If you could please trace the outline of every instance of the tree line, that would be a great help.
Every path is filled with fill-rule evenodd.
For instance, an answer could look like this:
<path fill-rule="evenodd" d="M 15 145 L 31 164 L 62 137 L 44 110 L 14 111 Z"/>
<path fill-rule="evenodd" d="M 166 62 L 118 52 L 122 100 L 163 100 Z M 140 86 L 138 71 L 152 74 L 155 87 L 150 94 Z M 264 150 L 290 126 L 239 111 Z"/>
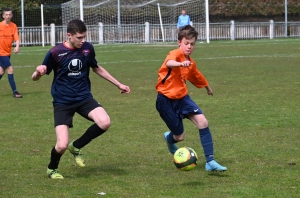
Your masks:
<path fill-rule="evenodd" d="M 219 22 L 232 20 L 241 21 L 268 21 L 272 19 L 276 21 L 282 21 L 284 18 L 284 0 L 209 0 L 210 22 Z M 49 25 L 54 22 L 57 25 L 62 25 L 62 15 L 61 4 L 70 1 L 68 0 L 24 0 L 24 16 L 25 26 L 41 26 L 41 14 L 40 7 L 42 3 L 44 6 L 44 21 L 45 25 Z M 21 26 L 21 0 L 0 0 L 0 8 L 7 7 L 11 8 L 14 14 L 13 21 L 19 26 Z M 288 0 L 288 13 L 290 21 L 300 21 L 300 0 Z M 141 0 L 122 0 L 123 5 L 127 3 L 132 5 L 135 4 L 140 4 Z M 180 2 L 180 0 L 176 0 L 176 2 Z M 199 0 L 200 2 L 204 0 Z"/>

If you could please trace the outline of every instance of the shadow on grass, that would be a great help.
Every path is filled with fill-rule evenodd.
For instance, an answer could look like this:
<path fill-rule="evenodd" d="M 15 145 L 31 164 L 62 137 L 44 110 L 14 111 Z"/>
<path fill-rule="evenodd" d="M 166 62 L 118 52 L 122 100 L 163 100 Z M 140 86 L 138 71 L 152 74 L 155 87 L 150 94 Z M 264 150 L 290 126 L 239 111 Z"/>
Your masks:
<path fill-rule="evenodd" d="M 74 177 L 75 177 L 87 178 L 96 176 L 119 175 L 128 175 L 128 172 L 123 169 L 116 167 L 109 166 L 105 165 L 107 166 L 91 166 L 83 168 L 77 168 L 75 171 Z M 69 177 L 71 176 L 66 176 Z"/>
<path fill-rule="evenodd" d="M 197 181 L 188 181 L 190 182 L 185 182 L 180 185 L 186 186 L 190 186 L 193 187 L 198 186 L 202 186 L 205 184 L 203 182 Z"/>
<path fill-rule="evenodd" d="M 228 171 L 225 172 L 208 172 L 209 177 L 210 176 L 221 177 L 230 177 L 226 172 Z"/>

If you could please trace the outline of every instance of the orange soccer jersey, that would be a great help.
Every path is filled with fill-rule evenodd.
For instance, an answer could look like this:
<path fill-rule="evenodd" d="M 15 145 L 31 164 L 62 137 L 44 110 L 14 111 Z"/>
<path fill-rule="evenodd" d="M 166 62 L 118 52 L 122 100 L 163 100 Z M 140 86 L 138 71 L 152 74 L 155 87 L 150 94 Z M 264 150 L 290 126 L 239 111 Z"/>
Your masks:
<path fill-rule="evenodd" d="M 11 21 L 8 25 L 3 21 L 1 22 L 0 23 L 0 56 L 10 56 L 12 49 L 12 43 L 15 41 L 19 40 L 18 30 L 16 24 L 12 22 Z"/>
<path fill-rule="evenodd" d="M 180 99 L 188 94 L 188 89 L 186 84 L 186 80 L 190 81 L 195 87 L 201 88 L 207 86 L 208 82 L 198 69 L 197 69 L 195 61 L 189 57 L 192 64 L 188 67 L 183 67 L 167 68 L 166 64 L 168 60 L 174 60 L 178 62 L 182 62 L 187 59 L 180 48 L 170 51 L 165 60 L 163 64 L 160 68 L 158 72 L 158 81 L 156 87 L 158 93 L 162 94 L 171 99 Z"/>

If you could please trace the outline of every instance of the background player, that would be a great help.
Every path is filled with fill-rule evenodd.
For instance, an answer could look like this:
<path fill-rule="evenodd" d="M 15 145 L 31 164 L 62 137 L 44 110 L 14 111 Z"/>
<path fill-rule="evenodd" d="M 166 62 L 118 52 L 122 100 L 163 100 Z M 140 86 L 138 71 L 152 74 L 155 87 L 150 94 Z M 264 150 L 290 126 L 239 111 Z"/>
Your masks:
<path fill-rule="evenodd" d="M 189 15 L 187 15 L 185 10 L 182 10 L 181 13 L 182 14 L 178 17 L 177 28 L 179 31 L 179 28 L 184 27 L 182 26 L 190 25 L 190 19 Z"/>
<path fill-rule="evenodd" d="M 19 46 L 20 42 L 17 27 L 15 23 L 11 22 L 12 16 L 13 18 L 12 10 L 9 8 L 3 8 L 2 12 L 2 16 L 4 20 L 0 23 L 0 79 L 1 79 L 5 72 L 6 70 L 8 74 L 8 80 L 10 85 L 13 92 L 13 97 L 18 98 L 22 98 L 22 96 L 17 90 L 14 78 L 13 70 L 12 65 L 10 61 L 10 58 L 12 49 L 12 45 L 14 41 L 16 45 L 14 49 L 14 53 L 17 54 L 19 51 Z"/>

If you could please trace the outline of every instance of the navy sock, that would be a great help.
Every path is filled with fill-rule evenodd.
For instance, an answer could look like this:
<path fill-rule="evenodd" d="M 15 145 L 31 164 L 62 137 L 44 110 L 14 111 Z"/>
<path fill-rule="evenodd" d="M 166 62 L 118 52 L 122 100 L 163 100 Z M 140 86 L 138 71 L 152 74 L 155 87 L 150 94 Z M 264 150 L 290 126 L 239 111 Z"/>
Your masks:
<path fill-rule="evenodd" d="M 57 169 L 60 161 L 60 159 L 62 155 L 63 154 L 58 153 L 55 148 L 54 146 L 51 151 L 50 164 L 49 162 L 48 168 L 51 169 Z"/>
<path fill-rule="evenodd" d="M 166 138 L 168 142 L 168 143 L 173 144 L 178 142 L 174 139 L 172 132 L 170 132 L 168 136 Z"/>
<path fill-rule="evenodd" d="M 16 90 L 17 92 L 16 85 L 14 79 L 14 75 L 12 74 L 8 74 L 8 80 L 10 85 L 13 92 L 13 94 Z"/>
<path fill-rule="evenodd" d="M 208 162 L 212 160 L 214 160 L 214 155 L 213 157 L 214 152 L 213 145 L 212 136 L 210 131 L 208 127 L 207 128 L 201 129 L 199 129 L 200 139 L 202 145 L 204 150 L 205 158 L 206 156 L 206 161 Z"/>
<path fill-rule="evenodd" d="M 80 149 L 82 148 L 94 139 L 99 136 L 103 134 L 106 130 L 101 129 L 97 124 L 92 124 L 82 136 L 73 142 L 73 146 L 76 148 Z"/>
<path fill-rule="evenodd" d="M 2 75 L 0 75 L 0 80 L 2 77 Z"/>

